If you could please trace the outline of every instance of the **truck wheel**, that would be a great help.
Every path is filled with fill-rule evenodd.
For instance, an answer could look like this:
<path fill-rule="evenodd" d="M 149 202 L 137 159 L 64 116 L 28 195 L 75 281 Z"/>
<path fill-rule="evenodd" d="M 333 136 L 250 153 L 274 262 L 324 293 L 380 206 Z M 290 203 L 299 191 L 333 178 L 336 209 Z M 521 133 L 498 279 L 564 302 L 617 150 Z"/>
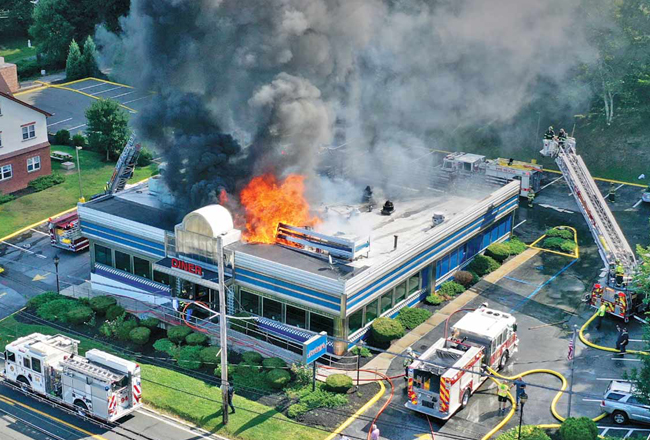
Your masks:
<path fill-rule="evenodd" d="M 467 406 L 470 396 L 470 394 L 469 389 L 466 389 L 462 397 L 461 404 L 461 409 L 463 409 Z"/>
<path fill-rule="evenodd" d="M 80 415 L 81 415 L 85 416 L 88 412 L 88 408 L 86 404 L 81 400 L 78 399 L 74 401 L 74 405 L 77 409 Z"/>
<path fill-rule="evenodd" d="M 17 377 L 16 380 L 21 386 L 23 388 L 31 389 L 31 385 L 28 379 L 25 377 L 21 375 Z"/>
<path fill-rule="evenodd" d="M 629 419 L 628 415 L 624 412 L 619 410 L 612 412 L 612 419 L 614 423 L 620 425 L 624 425 L 628 423 Z"/>

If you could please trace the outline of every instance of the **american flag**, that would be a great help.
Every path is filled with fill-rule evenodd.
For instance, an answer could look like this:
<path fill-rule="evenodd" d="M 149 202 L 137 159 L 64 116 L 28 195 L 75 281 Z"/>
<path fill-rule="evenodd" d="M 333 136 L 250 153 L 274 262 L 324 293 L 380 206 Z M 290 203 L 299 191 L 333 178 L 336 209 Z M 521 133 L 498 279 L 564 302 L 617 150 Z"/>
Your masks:
<path fill-rule="evenodd" d="M 568 350 L 568 354 L 567 358 L 569 361 L 573 360 L 574 354 L 574 344 L 573 339 L 570 339 L 569 342 Z"/>

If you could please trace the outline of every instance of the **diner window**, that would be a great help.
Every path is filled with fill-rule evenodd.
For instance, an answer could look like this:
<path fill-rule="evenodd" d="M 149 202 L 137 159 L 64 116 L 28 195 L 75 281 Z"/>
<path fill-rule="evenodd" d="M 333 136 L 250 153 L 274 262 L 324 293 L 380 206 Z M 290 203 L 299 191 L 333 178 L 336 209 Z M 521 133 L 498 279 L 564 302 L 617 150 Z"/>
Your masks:
<path fill-rule="evenodd" d="M 134 274 L 151 280 L 151 263 L 147 260 L 134 256 L 133 259 Z"/>
<path fill-rule="evenodd" d="M 360 329 L 363 325 L 363 307 L 348 317 L 349 334 L 352 334 Z"/>
<path fill-rule="evenodd" d="M 378 310 L 377 312 L 379 300 L 377 299 L 366 306 L 365 320 L 365 324 L 367 324 L 375 319 L 378 315 Z"/>
<path fill-rule="evenodd" d="M 41 362 L 40 360 L 36 358 L 32 358 L 32 370 L 40 374 L 41 372 L 42 374 L 41 366 Z"/>
<path fill-rule="evenodd" d="M 334 319 L 327 317 L 314 313 L 310 313 L 310 330 L 317 333 L 324 331 L 331 336 L 334 334 Z"/>
<path fill-rule="evenodd" d="M 11 179 L 13 175 L 13 169 L 11 164 L 8 165 L 0 166 L 0 181 L 5 180 Z"/>
<path fill-rule="evenodd" d="M 282 321 L 282 303 L 272 300 L 268 298 L 263 298 L 263 317 L 277 321 Z"/>
<path fill-rule="evenodd" d="M 402 283 L 396 287 L 395 292 L 395 304 L 397 304 L 405 299 L 407 293 L 406 282 Z"/>
<path fill-rule="evenodd" d="M 390 291 L 385 293 L 381 298 L 381 303 L 380 305 L 381 309 L 380 313 L 382 314 L 389 310 L 392 306 L 392 290 Z"/>
<path fill-rule="evenodd" d="M 450 270 L 449 265 L 449 255 L 447 255 L 442 258 L 441 263 L 440 272 L 440 276 L 446 275 L 449 271 Z"/>
<path fill-rule="evenodd" d="M 450 255 L 450 270 L 451 270 L 458 266 L 458 254 L 457 250 L 454 250 Z"/>
<path fill-rule="evenodd" d="M 131 263 L 131 255 L 115 250 L 115 268 L 128 272 L 132 272 Z"/>
<path fill-rule="evenodd" d="M 409 293 L 410 294 L 417 292 L 420 288 L 420 273 L 416 273 L 416 274 L 410 277 L 408 281 Z"/>
<path fill-rule="evenodd" d="M 249 292 L 242 290 L 240 294 L 240 302 L 241 308 L 245 311 L 250 313 L 254 315 L 259 315 L 260 313 L 259 296 Z"/>
<path fill-rule="evenodd" d="M 23 140 L 31 139 L 35 137 L 35 124 L 31 124 L 22 127 L 22 136 Z"/>
<path fill-rule="evenodd" d="M 40 156 L 33 156 L 35 157 L 28 158 L 27 161 L 27 170 L 28 172 L 32 172 L 40 170 L 41 166 L 41 161 Z"/>
<path fill-rule="evenodd" d="M 292 306 L 286 304 L 286 323 L 289 325 L 301 328 L 306 328 L 306 311 L 302 309 Z"/>
<path fill-rule="evenodd" d="M 153 273 L 153 280 L 159 283 L 164 284 L 170 286 L 171 284 L 171 278 L 168 274 L 154 270 Z"/>
<path fill-rule="evenodd" d="M 112 256 L 111 253 L 111 249 L 97 244 L 94 245 L 95 253 L 95 262 L 98 263 L 110 266 L 113 266 Z"/>

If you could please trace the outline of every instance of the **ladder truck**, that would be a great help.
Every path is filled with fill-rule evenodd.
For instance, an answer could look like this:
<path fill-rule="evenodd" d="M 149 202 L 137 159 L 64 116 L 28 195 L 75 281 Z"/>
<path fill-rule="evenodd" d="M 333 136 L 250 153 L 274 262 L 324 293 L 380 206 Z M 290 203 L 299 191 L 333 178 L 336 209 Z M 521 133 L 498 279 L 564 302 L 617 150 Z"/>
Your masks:
<path fill-rule="evenodd" d="M 643 296 L 632 289 L 630 285 L 637 265 L 635 255 L 601 193 L 582 158 L 576 151 L 575 138 L 568 137 L 562 141 L 556 138 L 543 140 L 543 149 L 539 152 L 545 156 L 554 158 L 565 179 L 592 234 L 604 265 L 599 282 L 594 285 L 587 299 L 592 307 L 598 308 L 604 303 L 609 314 L 622 318 L 626 323 L 633 316 L 644 310 Z"/>
<path fill-rule="evenodd" d="M 135 363 L 96 349 L 88 350 L 85 357 L 78 355 L 78 341 L 62 335 L 44 335 L 37 332 L 17 339 L 6 346 L 4 376 L 6 384 L 19 391 L 41 397 L 53 404 L 69 408 L 86 416 L 109 422 L 114 422 L 142 407 L 140 367 Z"/>
<path fill-rule="evenodd" d="M 484 368 L 490 367 L 495 370 L 504 368 L 508 360 L 518 349 L 517 324 L 514 316 L 484 306 L 462 317 L 452 328 L 452 336 L 441 338 L 421 355 L 408 367 L 407 377 L 408 389 L 408 399 L 405 406 L 410 409 L 443 420 L 451 418 L 457 411 L 466 407 L 472 394 L 480 387 L 487 378 L 483 373 Z"/>
<path fill-rule="evenodd" d="M 77 213 L 78 212 L 74 211 L 53 219 L 51 217 L 48 222 L 48 228 L 51 244 L 54 246 L 74 252 L 79 252 L 89 247 L 89 242 L 87 238 L 82 235 Z M 105 192 L 101 195 L 112 194 L 121 191 L 125 188 L 127 182 L 133 175 L 141 149 L 141 144 L 135 144 L 136 133 L 133 131 L 118 160 L 113 173 L 110 179 L 105 186 Z"/>

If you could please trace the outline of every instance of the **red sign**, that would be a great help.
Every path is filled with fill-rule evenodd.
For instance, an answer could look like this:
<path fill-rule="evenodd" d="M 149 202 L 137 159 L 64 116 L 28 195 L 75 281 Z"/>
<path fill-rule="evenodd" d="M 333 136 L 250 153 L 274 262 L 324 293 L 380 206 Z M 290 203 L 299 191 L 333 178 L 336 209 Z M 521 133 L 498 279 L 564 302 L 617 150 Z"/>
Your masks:
<path fill-rule="evenodd" d="M 203 277 L 203 268 L 197 264 L 189 263 L 175 258 L 171 258 L 171 264 L 172 268 L 176 268 L 185 271 Z"/>

